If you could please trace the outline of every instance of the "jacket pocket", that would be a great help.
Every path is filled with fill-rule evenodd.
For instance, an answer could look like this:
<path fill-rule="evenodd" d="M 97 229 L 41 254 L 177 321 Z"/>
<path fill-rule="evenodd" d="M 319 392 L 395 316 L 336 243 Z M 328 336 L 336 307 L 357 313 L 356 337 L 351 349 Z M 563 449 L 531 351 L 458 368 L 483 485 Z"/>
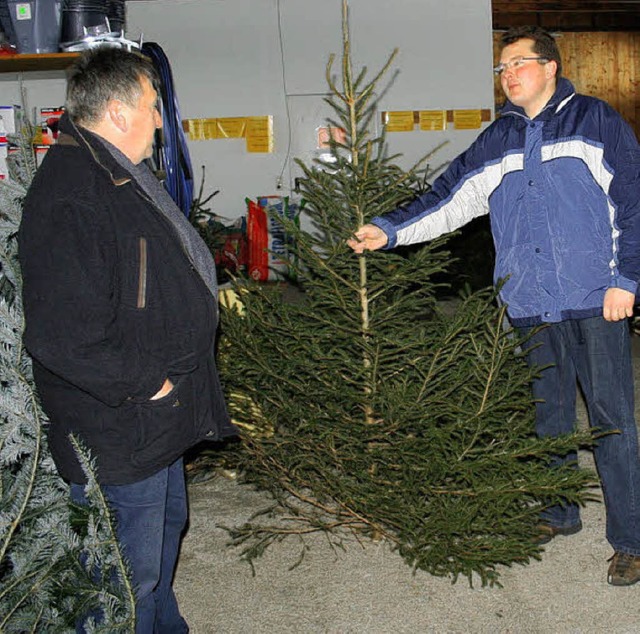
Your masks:
<path fill-rule="evenodd" d="M 195 400 L 193 378 L 191 374 L 185 374 L 178 377 L 170 377 L 174 382 L 174 386 L 170 393 L 159 399 L 136 404 L 137 414 L 137 432 L 131 460 L 138 468 L 158 467 L 165 466 L 180 455 L 194 443 Z"/>
<path fill-rule="evenodd" d="M 148 247 L 146 237 L 140 237 L 138 244 L 138 265 L 139 263 L 138 272 L 137 301 L 136 305 L 138 309 L 142 309 L 146 307 L 147 289 L 148 263 Z"/>

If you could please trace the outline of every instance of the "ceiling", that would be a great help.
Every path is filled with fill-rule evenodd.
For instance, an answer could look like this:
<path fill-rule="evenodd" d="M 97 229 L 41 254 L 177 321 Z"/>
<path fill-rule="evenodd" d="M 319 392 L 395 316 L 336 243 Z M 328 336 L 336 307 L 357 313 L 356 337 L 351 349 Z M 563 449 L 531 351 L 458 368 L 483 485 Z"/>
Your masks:
<path fill-rule="evenodd" d="M 536 25 L 556 31 L 640 31 L 640 0 L 564 0 L 560 1 L 544 0 L 492 0 L 493 26 L 494 30 L 501 30 L 520 25 Z"/>

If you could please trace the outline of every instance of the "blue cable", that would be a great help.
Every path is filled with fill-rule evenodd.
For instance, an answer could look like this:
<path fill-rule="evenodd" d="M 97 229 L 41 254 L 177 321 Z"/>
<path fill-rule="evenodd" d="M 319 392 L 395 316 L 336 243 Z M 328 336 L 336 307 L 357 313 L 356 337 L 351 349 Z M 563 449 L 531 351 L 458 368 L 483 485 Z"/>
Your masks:
<path fill-rule="evenodd" d="M 188 218 L 193 200 L 193 171 L 185 135 L 183 130 L 177 96 L 175 93 L 171 69 L 168 59 L 160 46 L 152 41 L 142 44 L 142 52 L 151 59 L 160 77 L 159 95 L 162 103 L 163 135 L 163 143 L 156 143 L 156 148 L 162 168 L 166 171 L 165 187 L 177 205 Z"/>

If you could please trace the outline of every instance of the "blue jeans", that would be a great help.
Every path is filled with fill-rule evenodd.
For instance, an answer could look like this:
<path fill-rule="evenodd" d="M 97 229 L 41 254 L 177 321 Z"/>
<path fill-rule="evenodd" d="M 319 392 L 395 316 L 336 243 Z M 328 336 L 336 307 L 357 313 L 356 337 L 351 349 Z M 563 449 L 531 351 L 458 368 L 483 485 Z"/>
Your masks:
<path fill-rule="evenodd" d="M 594 455 L 602 487 L 607 515 L 607 539 L 615 551 L 640 556 L 640 462 L 634 408 L 633 374 L 628 325 L 626 321 L 606 322 L 602 316 L 550 324 L 535 334 L 525 347 L 541 344 L 528 352 L 529 363 L 536 366 L 554 365 L 542 371 L 533 384 L 533 394 L 536 402 L 536 431 L 539 436 L 554 436 L 573 432 L 576 418 L 576 378 L 582 388 L 588 411 L 590 425 L 602 431 L 619 431 L 597 440 Z M 544 521 L 556 527 L 568 527 L 576 525 L 580 520 L 578 505 L 556 505 L 545 510 L 542 515 Z M 577 460 L 577 453 L 571 453 L 558 458 L 558 464 Z"/>
<path fill-rule="evenodd" d="M 187 504 L 186 489 L 182 458 L 143 481 L 125 485 L 102 485 L 102 489 L 113 511 L 117 523 L 116 530 L 120 544 L 129 562 L 136 596 L 136 634 L 183 634 L 190 630 L 180 614 L 172 585 L 182 535 L 187 519 Z M 71 484 L 71 498 L 75 503 L 86 504 L 83 485 Z"/>

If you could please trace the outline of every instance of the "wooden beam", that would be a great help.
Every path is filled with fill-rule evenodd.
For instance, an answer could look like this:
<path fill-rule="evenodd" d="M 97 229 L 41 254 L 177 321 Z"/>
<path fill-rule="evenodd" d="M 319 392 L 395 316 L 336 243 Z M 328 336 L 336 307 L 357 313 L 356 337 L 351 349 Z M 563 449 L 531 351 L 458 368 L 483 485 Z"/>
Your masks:
<path fill-rule="evenodd" d="M 554 13 L 561 12 L 598 13 L 640 13 L 640 0 L 613 0 L 609 1 L 601 0 L 565 0 L 561 2 L 550 0 L 493 0 L 492 5 L 493 12 L 500 14 L 523 13 Z"/>
<path fill-rule="evenodd" d="M 535 25 L 553 31 L 619 31 L 634 32 L 640 30 L 640 12 L 631 14 L 617 13 L 547 12 L 536 13 L 532 12 L 510 13 L 501 14 L 494 12 L 492 17 L 494 30 L 505 30 L 513 27 L 527 25 Z"/>

